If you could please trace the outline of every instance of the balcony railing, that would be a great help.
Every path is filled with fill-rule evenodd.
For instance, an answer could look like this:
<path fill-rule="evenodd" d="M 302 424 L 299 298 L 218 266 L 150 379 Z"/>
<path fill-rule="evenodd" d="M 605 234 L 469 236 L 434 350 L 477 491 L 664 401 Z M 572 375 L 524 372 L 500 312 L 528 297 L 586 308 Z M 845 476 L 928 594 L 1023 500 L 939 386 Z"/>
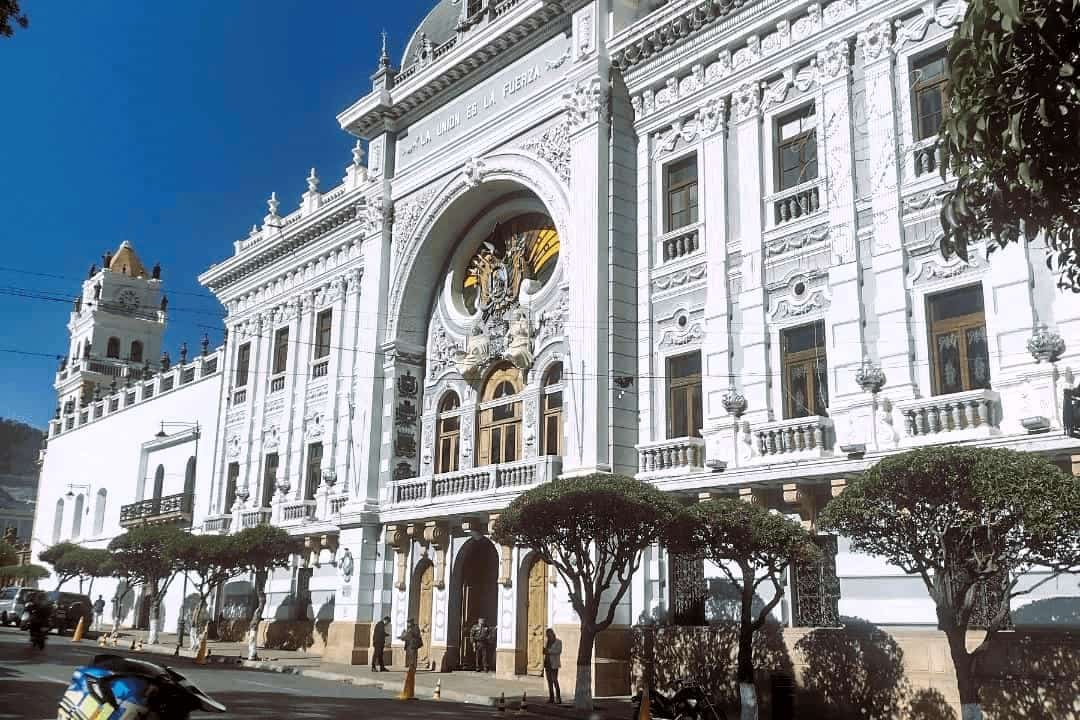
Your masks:
<path fill-rule="evenodd" d="M 914 143 L 911 147 L 912 166 L 916 179 L 938 172 L 943 158 L 939 137 L 935 136 Z"/>
<path fill-rule="evenodd" d="M 327 376 L 329 364 L 329 358 L 325 358 L 318 360 L 312 365 L 311 372 L 311 378 L 319 378 Z"/>
<path fill-rule="evenodd" d="M 996 392 L 987 388 L 964 392 L 896 402 L 897 409 L 904 418 L 905 432 L 904 443 L 910 445 L 918 444 L 929 439 L 953 441 L 977 437 L 988 437 L 998 434 L 1001 415 L 1000 395 Z"/>
<path fill-rule="evenodd" d="M 226 515 L 220 515 L 207 517 L 203 524 L 203 528 L 205 532 L 214 532 L 227 533 L 231 527 L 232 521 L 232 515 L 224 514 Z"/>
<path fill-rule="evenodd" d="M 700 250 L 700 225 L 691 225 L 667 233 L 660 238 L 663 262 L 667 262 L 687 256 Z"/>
<path fill-rule="evenodd" d="M 329 499 L 329 508 L 331 514 L 338 514 L 347 502 L 349 498 L 346 496 L 336 496 Z"/>
<path fill-rule="evenodd" d="M 773 228 L 805 218 L 822 210 L 820 199 L 822 187 L 825 181 L 821 178 L 817 178 L 775 194 L 769 197 L 767 201 L 771 208 L 770 216 Z"/>
<path fill-rule="evenodd" d="M 452 499 L 477 499 L 487 496 L 540 484 L 555 479 L 561 470 L 562 459 L 558 456 L 542 456 L 508 463 L 486 466 L 425 477 L 413 478 L 392 482 L 389 489 L 391 506 L 412 505 L 425 505 Z"/>
<path fill-rule="evenodd" d="M 182 493 L 163 497 L 144 500 L 121 507 L 120 525 L 124 528 L 147 524 L 190 523 L 192 517 L 193 495 Z"/>
<path fill-rule="evenodd" d="M 241 388 L 233 391 L 232 404 L 234 405 L 241 404 L 246 402 L 247 396 L 247 388 Z"/>
<path fill-rule="evenodd" d="M 679 474 L 704 470 L 705 452 L 705 443 L 700 437 L 681 437 L 645 443 L 637 445 L 639 460 L 639 475 Z"/>
<path fill-rule="evenodd" d="M 285 375 L 283 374 L 271 378 L 269 384 L 269 392 L 272 393 L 278 392 L 283 390 L 285 386 Z"/>
<path fill-rule="evenodd" d="M 833 425 L 831 419 L 819 415 L 763 423 L 753 428 L 756 455 L 761 459 L 771 462 L 776 462 L 788 459 L 799 459 L 831 456 L 833 441 Z"/>
<path fill-rule="evenodd" d="M 303 500 L 284 503 L 281 509 L 281 519 L 282 523 L 300 523 L 315 519 L 316 511 L 316 500 Z"/>
<path fill-rule="evenodd" d="M 250 528 L 262 525 L 270 524 L 272 513 L 271 508 L 257 508 L 242 510 L 240 516 L 240 524 L 242 529 Z"/>

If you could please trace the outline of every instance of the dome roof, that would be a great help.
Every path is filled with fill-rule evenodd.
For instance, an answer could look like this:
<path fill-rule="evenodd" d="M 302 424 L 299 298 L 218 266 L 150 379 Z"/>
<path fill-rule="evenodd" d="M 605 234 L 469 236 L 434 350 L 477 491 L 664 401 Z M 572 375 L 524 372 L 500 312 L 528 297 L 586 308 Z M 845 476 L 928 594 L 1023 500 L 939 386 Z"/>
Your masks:
<path fill-rule="evenodd" d="M 453 37 L 456 32 L 456 27 L 461 16 L 461 3 L 465 0 L 439 0 L 438 4 L 432 9 L 417 28 L 407 44 L 399 67 L 404 68 L 416 62 L 416 55 L 422 43 L 422 36 L 426 36 L 432 47 L 437 47 Z"/>
<path fill-rule="evenodd" d="M 125 240 L 113 255 L 108 268 L 110 271 L 122 273 L 137 278 L 145 278 L 149 276 L 146 270 L 131 244 Z"/>

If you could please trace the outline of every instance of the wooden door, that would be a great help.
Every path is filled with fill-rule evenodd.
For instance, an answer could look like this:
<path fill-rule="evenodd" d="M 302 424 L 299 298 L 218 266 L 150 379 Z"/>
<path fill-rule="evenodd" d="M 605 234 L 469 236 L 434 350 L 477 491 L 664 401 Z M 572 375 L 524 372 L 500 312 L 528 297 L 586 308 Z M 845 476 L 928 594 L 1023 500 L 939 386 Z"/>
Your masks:
<path fill-rule="evenodd" d="M 431 656 L 433 601 L 434 566 L 428 563 L 420 579 L 418 620 L 423 644 L 418 653 L 418 667 L 429 667 Z"/>
<path fill-rule="evenodd" d="M 545 635 L 547 625 L 548 565 L 542 559 L 537 559 L 530 568 L 528 582 L 527 609 L 527 673 L 531 675 L 543 675 Z"/>

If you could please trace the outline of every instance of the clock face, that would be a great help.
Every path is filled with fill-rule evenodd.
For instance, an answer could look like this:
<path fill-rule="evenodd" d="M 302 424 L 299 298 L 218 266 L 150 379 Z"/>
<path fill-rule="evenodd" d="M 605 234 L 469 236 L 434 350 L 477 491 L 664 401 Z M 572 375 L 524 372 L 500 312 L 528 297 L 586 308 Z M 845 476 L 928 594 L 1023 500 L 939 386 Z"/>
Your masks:
<path fill-rule="evenodd" d="M 133 290 L 127 289 L 120 292 L 117 297 L 117 300 L 122 309 L 126 311 L 131 312 L 137 309 L 139 304 L 138 294 Z"/>

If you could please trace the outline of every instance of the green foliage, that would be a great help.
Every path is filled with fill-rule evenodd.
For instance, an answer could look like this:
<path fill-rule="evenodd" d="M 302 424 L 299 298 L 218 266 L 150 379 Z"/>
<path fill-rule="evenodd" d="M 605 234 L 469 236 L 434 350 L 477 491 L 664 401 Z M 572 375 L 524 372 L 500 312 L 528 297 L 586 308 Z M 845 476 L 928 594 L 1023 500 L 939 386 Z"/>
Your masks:
<path fill-rule="evenodd" d="M 734 498 L 720 498 L 697 504 L 687 511 L 687 521 L 677 525 L 669 546 L 673 552 L 696 553 L 717 563 L 729 562 L 778 573 L 792 560 L 810 561 L 817 556 L 818 551 L 809 533 L 799 524 L 779 514 L 770 512 L 763 507 Z"/>
<path fill-rule="evenodd" d="M 21 10 L 19 4 L 20 0 L 0 0 L 0 37 L 10 37 L 14 32 L 13 24 L 18 26 L 24 29 L 28 27 L 28 18 Z"/>
<path fill-rule="evenodd" d="M 14 565 L 18 562 L 18 557 L 14 548 L 5 542 L 0 542 L 0 567 Z"/>
<path fill-rule="evenodd" d="M 245 529 L 231 537 L 238 560 L 238 568 L 255 573 L 265 573 L 275 569 L 288 567 L 292 555 L 303 551 L 302 540 L 290 536 L 288 532 L 280 528 L 267 525 L 261 525 Z"/>
<path fill-rule="evenodd" d="M 53 566 L 53 570 L 58 580 L 57 589 L 61 588 L 68 581 L 78 578 L 83 581 L 112 574 L 112 556 L 108 550 L 87 548 L 70 542 L 61 542 L 39 553 L 39 558 Z"/>
<path fill-rule="evenodd" d="M 179 570 L 188 574 L 193 580 L 200 595 L 204 599 L 211 590 L 238 574 L 245 567 L 245 558 L 241 557 L 238 545 L 232 536 L 202 535 L 187 535 L 173 544 L 172 550 Z"/>
<path fill-rule="evenodd" d="M 38 565 L 32 564 L 24 565 L 7 565 L 0 568 L 0 580 L 8 584 L 14 582 L 27 584 L 48 577 L 49 573 L 48 569 Z"/>
<path fill-rule="evenodd" d="M 968 245 L 988 239 L 1003 247 L 1024 237 L 1031 240 L 1041 235 L 1049 245 L 1047 264 L 1061 273 L 1060 284 L 1080 293 L 1080 0 L 972 0 L 949 48 L 949 110 L 941 130 L 942 152 L 957 179 L 957 187 L 948 193 L 942 210 L 943 252 L 967 258 Z"/>
<path fill-rule="evenodd" d="M 125 533 L 113 539 L 109 545 L 113 560 L 113 573 L 128 580 L 131 585 L 146 585 L 159 602 L 179 567 L 175 551 L 186 543 L 187 533 L 172 525 L 132 527 Z"/>

